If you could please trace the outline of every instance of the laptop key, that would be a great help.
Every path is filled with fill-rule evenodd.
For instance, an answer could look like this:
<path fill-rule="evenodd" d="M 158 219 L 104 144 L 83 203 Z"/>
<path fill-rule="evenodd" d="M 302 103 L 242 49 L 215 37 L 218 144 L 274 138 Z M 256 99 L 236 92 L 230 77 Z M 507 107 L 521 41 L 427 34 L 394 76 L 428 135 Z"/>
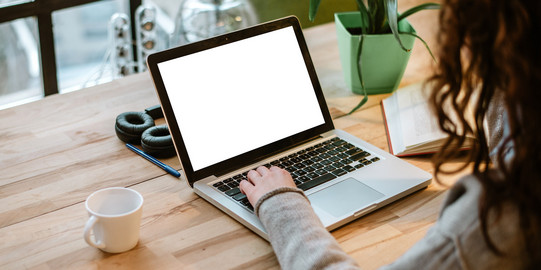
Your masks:
<path fill-rule="evenodd" d="M 302 159 L 298 157 L 293 157 L 295 158 L 291 158 L 290 161 L 294 162 L 292 163 L 297 163 L 302 161 Z"/>
<path fill-rule="evenodd" d="M 328 160 L 332 162 L 335 162 L 340 160 L 340 158 L 336 156 L 333 156 L 328 159 Z"/>
<path fill-rule="evenodd" d="M 332 162 L 328 160 L 324 160 L 319 163 L 323 165 L 328 165 L 332 163 Z"/>
<path fill-rule="evenodd" d="M 327 165 L 329 166 L 324 167 L 323 170 L 330 172 L 336 169 L 337 168 L 331 165 Z"/>
<path fill-rule="evenodd" d="M 326 150 L 331 150 L 337 147 L 331 144 L 329 145 L 327 145 L 322 148 Z"/>
<path fill-rule="evenodd" d="M 340 153 L 336 150 L 334 149 L 327 152 L 327 154 L 329 154 L 331 156 L 335 156 L 339 154 Z"/>
<path fill-rule="evenodd" d="M 312 167 L 316 169 L 320 169 L 324 167 L 324 165 L 317 163 L 313 164 Z"/>
<path fill-rule="evenodd" d="M 354 155 L 358 153 L 363 152 L 363 150 L 357 147 L 354 148 L 349 150 L 345 152 L 346 154 L 350 155 Z"/>
<path fill-rule="evenodd" d="M 298 164 L 293 165 L 294 168 L 298 170 L 299 169 L 305 168 L 307 166 L 301 163 L 296 163 Z"/>
<path fill-rule="evenodd" d="M 247 198 L 243 198 L 245 199 L 241 199 L 239 202 L 244 206 L 247 207 L 250 211 L 254 211 L 253 207 L 252 206 L 248 200 Z"/>
<path fill-rule="evenodd" d="M 350 143 L 345 143 L 347 144 L 344 145 L 342 146 L 348 149 L 351 149 L 355 147 L 354 145 Z"/>
<path fill-rule="evenodd" d="M 231 189 L 230 188 L 230 187 L 226 185 L 221 185 L 217 187 L 220 191 L 224 192 Z"/>
<path fill-rule="evenodd" d="M 222 182 L 218 182 L 213 184 L 214 187 L 218 187 L 224 185 L 224 183 Z"/>
<path fill-rule="evenodd" d="M 327 159 L 327 158 L 331 157 L 331 155 L 327 153 L 324 153 L 319 156 L 319 157 L 323 159 Z"/>
<path fill-rule="evenodd" d="M 298 188 L 302 189 L 304 191 L 329 181 L 336 178 L 336 176 L 330 173 L 327 173 L 312 180 L 304 183 L 298 186 Z"/>
<path fill-rule="evenodd" d="M 307 159 L 307 160 L 302 161 L 301 164 L 308 165 L 310 165 L 314 163 L 312 160 Z"/>
<path fill-rule="evenodd" d="M 240 193 L 240 189 L 238 188 L 233 188 L 233 189 L 226 191 L 225 194 L 229 196 L 233 196 L 239 193 Z"/>
<path fill-rule="evenodd" d="M 233 198 L 234 200 L 239 201 L 243 200 L 243 199 L 247 198 L 245 194 L 241 193 L 239 193 L 233 196 Z"/>
<path fill-rule="evenodd" d="M 333 174 L 337 176 L 341 176 L 347 173 L 347 171 L 342 169 L 337 169 L 333 171 L 332 170 L 332 174 Z"/>
<path fill-rule="evenodd" d="M 289 160 L 286 160 L 281 163 L 281 164 L 285 166 L 290 166 L 294 164 L 295 163 Z"/>
<path fill-rule="evenodd" d="M 342 140 L 338 140 L 332 143 L 334 146 L 339 146 L 346 143 L 346 142 Z"/>
<path fill-rule="evenodd" d="M 351 156 L 350 159 L 355 160 L 359 160 L 366 157 L 370 155 L 368 152 L 363 151 L 361 152 Z"/>

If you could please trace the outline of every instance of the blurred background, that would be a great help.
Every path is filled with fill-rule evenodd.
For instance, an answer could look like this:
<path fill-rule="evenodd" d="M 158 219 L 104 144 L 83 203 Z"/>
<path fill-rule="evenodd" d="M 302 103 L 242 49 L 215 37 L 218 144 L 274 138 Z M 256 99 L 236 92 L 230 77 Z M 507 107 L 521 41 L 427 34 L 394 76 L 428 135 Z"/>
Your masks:
<path fill-rule="evenodd" d="M 327 0 L 322 1 L 316 20 L 312 23 L 308 19 L 309 0 L 290 1 L 286 0 L 153 0 L 146 1 L 120 0 L 95 1 L 87 0 L 56 1 L 52 0 L 0 0 L 0 109 L 6 108 L 40 99 L 47 95 L 74 91 L 90 86 L 107 82 L 130 74 L 145 71 L 144 58 L 150 53 L 252 25 L 290 15 L 298 16 L 303 28 L 333 21 L 333 16 L 335 12 L 356 10 L 355 0 Z"/>

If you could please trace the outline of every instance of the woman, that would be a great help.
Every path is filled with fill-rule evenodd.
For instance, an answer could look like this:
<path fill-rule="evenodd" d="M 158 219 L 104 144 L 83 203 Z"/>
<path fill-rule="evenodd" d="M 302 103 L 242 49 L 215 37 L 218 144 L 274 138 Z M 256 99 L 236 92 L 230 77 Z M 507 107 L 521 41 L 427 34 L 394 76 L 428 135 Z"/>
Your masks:
<path fill-rule="evenodd" d="M 448 173 L 443 168 L 445 162 L 456 157 L 459 143 L 465 140 L 466 134 L 475 134 L 478 143 L 466 155 L 473 167 L 471 174 L 461 179 L 450 189 L 437 222 L 427 233 L 425 237 L 395 262 L 387 267 L 392 269 L 421 268 L 454 269 L 459 268 L 506 269 L 541 268 L 541 106 L 537 105 L 541 98 L 541 43 L 539 34 L 541 13 L 541 2 L 533 0 L 443 0 L 440 17 L 439 52 L 438 67 L 431 79 L 435 86 L 431 99 L 433 109 L 439 120 L 440 128 L 450 135 L 443 149 L 434 156 L 436 180 L 438 175 Z M 334 239 L 322 226 L 303 193 L 297 189 L 288 173 L 276 167 L 261 167 L 248 173 L 248 180 L 240 183 L 241 190 L 246 194 L 266 229 L 280 264 L 284 269 L 357 268 L 356 263 L 342 251 Z M 467 105 L 474 105 L 475 123 L 468 123 L 464 117 Z"/>

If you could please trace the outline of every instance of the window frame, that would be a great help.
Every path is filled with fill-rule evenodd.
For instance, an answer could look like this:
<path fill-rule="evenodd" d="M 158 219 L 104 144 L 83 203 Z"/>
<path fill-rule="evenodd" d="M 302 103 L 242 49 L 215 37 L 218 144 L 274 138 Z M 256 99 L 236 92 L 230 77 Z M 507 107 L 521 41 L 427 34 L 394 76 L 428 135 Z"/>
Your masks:
<path fill-rule="evenodd" d="M 62 9 L 79 6 L 103 0 L 35 0 L 31 2 L 16 4 L 4 7 L 0 7 L 0 23 L 8 22 L 18 19 L 30 17 L 35 17 L 37 22 L 40 56 L 40 62 L 44 95 L 47 96 L 59 93 L 57 70 L 52 19 L 52 13 Z M 135 11 L 141 4 L 142 0 L 127 0 L 129 6 L 130 18 L 135 18 Z M 135 37 L 135 33 L 134 20 L 131 20 L 132 37 Z M 134 52 L 134 60 L 137 57 Z M 132 41 L 133 47 L 136 43 Z M 135 52 L 135 46 L 132 51 Z"/>

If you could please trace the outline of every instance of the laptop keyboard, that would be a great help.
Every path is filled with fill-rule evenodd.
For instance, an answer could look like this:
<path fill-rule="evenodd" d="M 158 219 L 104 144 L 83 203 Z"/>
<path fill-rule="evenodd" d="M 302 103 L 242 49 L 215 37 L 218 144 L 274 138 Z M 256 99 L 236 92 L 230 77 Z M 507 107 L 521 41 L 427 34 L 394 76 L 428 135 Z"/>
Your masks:
<path fill-rule="evenodd" d="M 334 179 L 347 173 L 369 165 L 379 160 L 379 157 L 371 157 L 371 154 L 337 137 L 336 137 L 323 142 L 263 165 L 267 167 L 276 166 L 285 169 L 291 174 L 297 187 L 305 191 Z M 240 181 L 246 179 L 248 171 L 242 173 L 213 184 L 214 187 L 253 212 L 253 209 L 246 196 L 240 192 L 239 185 Z"/>

